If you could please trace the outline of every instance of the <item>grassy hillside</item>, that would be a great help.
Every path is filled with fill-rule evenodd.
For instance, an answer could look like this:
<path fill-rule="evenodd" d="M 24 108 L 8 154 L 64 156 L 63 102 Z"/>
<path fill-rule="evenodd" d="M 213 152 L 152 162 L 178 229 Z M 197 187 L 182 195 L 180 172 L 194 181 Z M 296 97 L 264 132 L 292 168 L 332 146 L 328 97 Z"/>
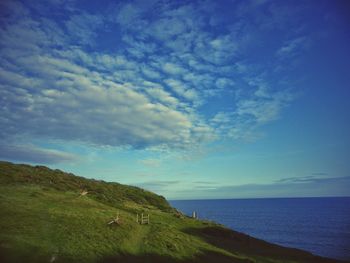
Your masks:
<path fill-rule="evenodd" d="M 14 165 L 14 164 L 7 162 L 0 162 L 1 173 L 0 184 L 34 184 L 38 186 L 45 187 L 61 191 L 70 191 L 78 193 L 80 191 L 87 190 L 90 198 L 105 204 L 117 207 L 127 202 L 135 202 L 140 204 L 153 206 L 164 211 L 169 211 L 171 208 L 164 197 L 155 194 L 133 186 L 127 186 L 117 183 L 108 183 L 103 181 L 99 181 L 76 176 L 72 174 L 63 172 L 59 170 L 52 170 L 44 166 L 32 166 L 21 164 Z"/>
<path fill-rule="evenodd" d="M 0 262 L 219 262 L 336 262 L 315 256 L 300 250 L 285 248 L 262 241 L 228 229 L 212 222 L 196 220 L 180 215 L 175 209 L 171 208 L 164 198 L 139 188 L 78 177 L 58 170 L 52 170 L 42 166 L 18 165 L 0 161 Z M 137 213 L 150 214 L 150 225 L 140 225 L 135 221 Z M 120 224 L 106 224 L 118 214 L 120 218 Z M 85 196 L 80 194 L 84 190 L 88 192 Z"/>

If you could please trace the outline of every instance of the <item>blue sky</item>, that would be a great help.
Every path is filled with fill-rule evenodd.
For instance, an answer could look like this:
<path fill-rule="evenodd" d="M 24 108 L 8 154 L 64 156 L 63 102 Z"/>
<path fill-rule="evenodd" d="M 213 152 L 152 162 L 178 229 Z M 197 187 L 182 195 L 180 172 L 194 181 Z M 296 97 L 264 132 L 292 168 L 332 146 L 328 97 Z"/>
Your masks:
<path fill-rule="evenodd" d="M 41 164 L 71 172 L 85 177 L 136 185 L 156 192 L 170 199 L 323 196 L 337 196 L 350 195 L 350 164 L 349 159 L 350 135 L 350 48 L 350 10 L 348 1 L 147 1 L 82 1 L 62 0 L 40 1 L 11 1 L 0 3 L 0 138 L 0 159 L 22 163 Z"/>

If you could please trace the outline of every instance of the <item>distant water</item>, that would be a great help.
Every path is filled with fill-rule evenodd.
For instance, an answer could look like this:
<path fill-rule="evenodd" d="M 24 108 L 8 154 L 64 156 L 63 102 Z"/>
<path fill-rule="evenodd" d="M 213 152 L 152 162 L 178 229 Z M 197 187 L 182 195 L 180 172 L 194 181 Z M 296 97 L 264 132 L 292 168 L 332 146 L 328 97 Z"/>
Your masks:
<path fill-rule="evenodd" d="M 186 214 L 191 215 L 192 211 L 197 211 L 199 218 L 213 220 L 233 229 L 267 241 L 289 247 L 299 248 L 310 252 L 317 255 L 339 259 L 350 260 L 350 197 L 334 197 L 330 198 L 282 198 L 260 199 L 234 199 L 212 200 L 192 200 L 170 201 L 171 205 Z"/>

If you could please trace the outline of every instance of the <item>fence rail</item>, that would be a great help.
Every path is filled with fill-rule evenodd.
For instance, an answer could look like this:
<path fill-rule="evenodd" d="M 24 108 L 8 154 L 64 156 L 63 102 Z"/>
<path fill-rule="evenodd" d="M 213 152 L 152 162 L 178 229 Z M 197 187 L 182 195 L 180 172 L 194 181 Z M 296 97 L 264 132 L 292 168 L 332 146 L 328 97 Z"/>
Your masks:
<path fill-rule="evenodd" d="M 139 216 L 139 214 L 136 214 L 136 222 L 142 224 L 149 224 L 150 220 L 149 219 L 149 214 L 145 215 L 142 212 Z"/>

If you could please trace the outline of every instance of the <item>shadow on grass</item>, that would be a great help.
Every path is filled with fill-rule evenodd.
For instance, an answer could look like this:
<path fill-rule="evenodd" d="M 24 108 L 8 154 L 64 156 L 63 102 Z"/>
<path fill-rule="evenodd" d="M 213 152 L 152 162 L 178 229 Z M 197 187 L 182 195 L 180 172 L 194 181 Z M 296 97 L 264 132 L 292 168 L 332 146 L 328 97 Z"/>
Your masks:
<path fill-rule="evenodd" d="M 249 260 L 239 259 L 211 251 L 206 251 L 201 254 L 196 256 L 197 257 L 181 260 L 172 258 L 172 257 L 153 254 L 132 255 L 128 254 L 120 255 L 114 257 L 106 258 L 98 263 L 211 263 L 215 262 L 219 263 L 254 263 Z"/>
<path fill-rule="evenodd" d="M 266 242 L 232 230 L 219 227 L 208 227 L 202 228 L 188 228 L 182 231 L 188 234 L 196 236 L 202 239 L 206 242 L 218 248 L 225 250 L 234 254 L 246 255 L 250 257 L 255 257 L 258 263 L 260 260 L 267 263 L 266 258 L 282 260 L 281 262 L 292 260 L 297 262 L 312 263 L 335 263 L 346 262 L 315 256 L 308 252 L 302 250 L 284 247 Z M 121 254 L 111 257 L 107 257 L 99 261 L 99 263 L 214 263 L 253 263 L 253 261 L 246 259 L 242 259 L 212 251 L 206 250 L 201 253 L 196 255 L 191 258 L 181 260 L 167 256 L 155 254 L 143 254 L 139 255 L 125 254 Z M 58 256 L 54 261 L 52 258 L 42 255 L 39 251 L 32 250 L 22 254 L 0 247 L 0 262 L 36 262 L 34 263 L 49 262 L 61 263 L 70 262 L 82 262 Z"/>
<path fill-rule="evenodd" d="M 200 254 L 196 255 L 192 258 L 181 260 L 167 256 L 160 255 L 156 254 L 143 254 L 139 255 L 125 254 L 121 254 L 111 257 L 107 257 L 101 260 L 97 261 L 97 263 L 214 263 L 254 263 L 249 260 L 240 259 L 230 256 L 211 251 L 204 251 Z M 55 257 L 55 258 L 32 251 L 32 253 L 19 254 L 0 247 L 0 263 L 17 263 L 21 262 L 34 263 L 46 263 L 50 262 L 59 263 L 80 263 L 85 261 L 70 258 L 66 258 L 61 255 Z"/>
<path fill-rule="evenodd" d="M 197 236 L 201 238 L 205 241 L 217 247 L 232 253 L 238 253 L 245 254 L 250 256 L 265 257 L 283 260 L 297 260 L 298 262 L 319 263 L 330 263 L 343 262 L 336 260 L 320 257 L 299 249 L 285 247 L 270 243 L 250 236 L 245 234 L 221 227 L 206 227 L 204 228 L 188 228 L 184 230 L 185 233 Z"/>

